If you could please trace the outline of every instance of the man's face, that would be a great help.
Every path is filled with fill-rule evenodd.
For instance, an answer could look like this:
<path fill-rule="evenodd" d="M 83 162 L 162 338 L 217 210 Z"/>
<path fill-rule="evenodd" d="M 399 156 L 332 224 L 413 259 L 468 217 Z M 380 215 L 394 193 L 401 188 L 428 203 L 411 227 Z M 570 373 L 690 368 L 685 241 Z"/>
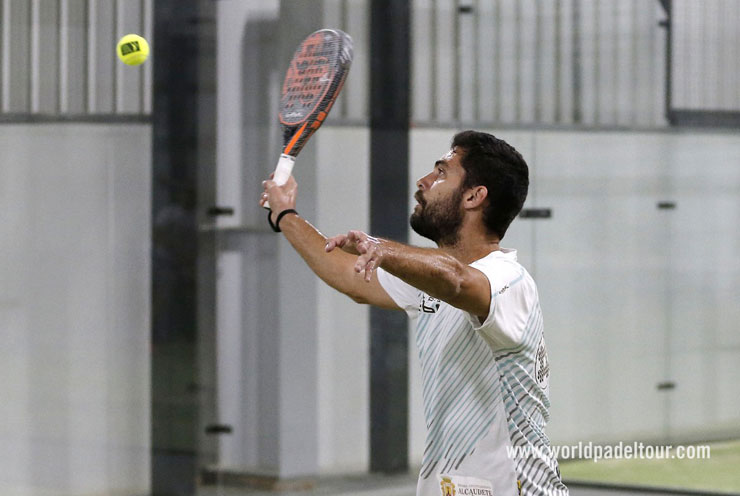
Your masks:
<path fill-rule="evenodd" d="M 433 171 L 418 180 L 417 185 L 418 190 L 414 196 L 418 203 L 415 207 L 410 219 L 411 227 L 416 233 L 433 241 L 439 245 L 453 245 L 457 242 L 459 232 L 464 216 L 464 211 L 462 205 L 463 192 L 462 187 L 464 172 L 461 162 L 462 149 L 454 148 L 435 162 Z"/>

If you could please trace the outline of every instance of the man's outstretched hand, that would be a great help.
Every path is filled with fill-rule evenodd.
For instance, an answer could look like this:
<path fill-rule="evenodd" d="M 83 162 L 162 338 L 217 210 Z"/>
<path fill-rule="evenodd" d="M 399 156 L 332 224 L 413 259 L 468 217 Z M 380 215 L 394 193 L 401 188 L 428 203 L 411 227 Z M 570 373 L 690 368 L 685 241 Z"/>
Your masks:
<path fill-rule="evenodd" d="M 341 234 L 328 239 L 325 248 L 328 253 L 336 248 L 340 248 L 344 251 L 358 256 L 354 266 L 355 272 L 360 273 L 364 272 L 364 281 L 371 282 L 373 271 L 380 266 L 383 258 L 387 251 L 383 240 L 371 236 L 361 231 L 353 230 L 345 234 Z"/>

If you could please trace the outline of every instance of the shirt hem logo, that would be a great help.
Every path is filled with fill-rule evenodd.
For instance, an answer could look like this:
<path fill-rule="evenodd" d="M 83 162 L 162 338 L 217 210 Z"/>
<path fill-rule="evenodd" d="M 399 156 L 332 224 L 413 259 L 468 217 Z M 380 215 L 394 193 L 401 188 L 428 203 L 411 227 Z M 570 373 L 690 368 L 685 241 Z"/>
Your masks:
<path fill-rule="evenodd" d="M 451 475 L 442 475 L 438 475 L 440 482 L 441 496 L 494 496 L 491 483 L 488 480 L 470 477 Z"/>

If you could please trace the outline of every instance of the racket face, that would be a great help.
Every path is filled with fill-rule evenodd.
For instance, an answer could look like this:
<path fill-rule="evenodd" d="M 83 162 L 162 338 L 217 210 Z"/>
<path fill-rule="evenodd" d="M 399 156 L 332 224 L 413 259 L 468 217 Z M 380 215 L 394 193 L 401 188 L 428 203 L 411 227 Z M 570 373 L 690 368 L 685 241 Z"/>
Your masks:
<path fill-rule="evenodd" d="M 285 77 L 281 95 L 279 119 L 284 129 L 284 154 L 296 156 L 307 140 L 323 122 L 341 90 L 352 60 L 352 41 L 348 35 L 338 30 L 323 29 L 309 35 L 298 47 L 291 61 Z"/>

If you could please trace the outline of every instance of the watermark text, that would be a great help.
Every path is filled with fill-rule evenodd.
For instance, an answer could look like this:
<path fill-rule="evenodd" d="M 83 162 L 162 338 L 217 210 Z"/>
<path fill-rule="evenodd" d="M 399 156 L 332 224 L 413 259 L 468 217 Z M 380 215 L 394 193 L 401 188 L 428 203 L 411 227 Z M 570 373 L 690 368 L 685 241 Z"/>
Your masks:
<path fill-rule="evenodd" d="M 567 460 L 591 460 L 597 463 L 601 460 L 626 459 L 662 460 L 667 459 L 711 459 L 711 447 L 707 445 L 655 445 L 638 442 L 627 443 L 623 442 L 613 445 L 603 445 L 590 442 L 579 442 L 578 444 L 568 445 L 556 445 L 545 448 L 538 448 L 530 445 L 522 446 L 507 446 L 507 453 L 510 459 L 520 459 L 533 458 Z"/>

